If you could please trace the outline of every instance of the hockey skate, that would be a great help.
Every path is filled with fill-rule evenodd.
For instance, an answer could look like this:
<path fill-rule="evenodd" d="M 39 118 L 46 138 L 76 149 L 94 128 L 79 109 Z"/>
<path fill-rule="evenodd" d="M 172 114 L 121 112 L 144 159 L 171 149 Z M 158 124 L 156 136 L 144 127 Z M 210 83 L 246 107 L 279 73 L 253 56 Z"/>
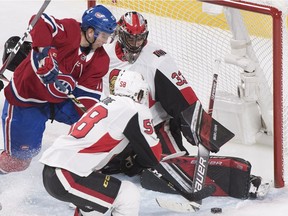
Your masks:
<path fill-rule="evenodd" d="M 270 183 L 266 182 L 262 182 L 262 178 L 260 176 L 256 176 L 252 175 L 250 177 L 250 184 L 249 195 L 249 199 L 264 199 L 268 192 L 270 188 Z"/>

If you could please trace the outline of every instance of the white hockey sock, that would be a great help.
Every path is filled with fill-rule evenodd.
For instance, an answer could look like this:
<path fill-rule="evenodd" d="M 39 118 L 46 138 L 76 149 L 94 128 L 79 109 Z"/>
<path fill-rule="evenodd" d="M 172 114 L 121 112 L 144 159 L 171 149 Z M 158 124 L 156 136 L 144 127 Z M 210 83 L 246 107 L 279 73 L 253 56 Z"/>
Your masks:
<path fill-rule="evenodd" d="M 132 183 L 128 181 L 122 181 L 120 189 L 118 194 L 113 204 L 113 208 L 112 212 L 113 216 L 137 216 L 139 212 L 140 200 L 140 193 L 137 187 Z"/>

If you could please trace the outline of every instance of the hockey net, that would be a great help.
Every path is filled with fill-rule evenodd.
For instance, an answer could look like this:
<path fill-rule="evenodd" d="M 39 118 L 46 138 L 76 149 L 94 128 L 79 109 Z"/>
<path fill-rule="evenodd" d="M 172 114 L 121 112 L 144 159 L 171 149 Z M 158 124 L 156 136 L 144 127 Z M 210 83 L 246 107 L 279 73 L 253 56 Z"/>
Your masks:
<path fill-rule="evenodd" d="M 180 69 L 188 80 L 198 96 L 204 107 L 208 107 L 210 90 L 214 72 L 218 73 L 218 79 L 214 117 L 229 128 L 239 124 L 240 129 L 235 128 L 230 129 L 236 134 L 235 138 L 248 144 L 259 141 L 259 133 L 271 138 L 274 151 L 274 181 L 275 187 L 283 187 L 288 178 L 287 169 L 288 165 L 287 140 L 288 131 L 287 118 L 288 91 L 287 87 L 288 73 L 288 65 L 287 17 L 284 1 L 275 1 L 278 5 L 270 5 L 274 1 L 255 0 L 244 1 L 226 0 L 217 1 L 199 0 L 166 1 L 160 0 L 97 0 L 97 4 L 102 4 L 110 8 L 118 20 L 126 11 L 135 10 L 143 14 L 148 21 L 149 39 L 160 45 L 174 57 Z M 239 117 L 235 122 L 231 121 L 230 113 Z M 88 6 L 94 5 L 96 1 L 89 1 Z"/>

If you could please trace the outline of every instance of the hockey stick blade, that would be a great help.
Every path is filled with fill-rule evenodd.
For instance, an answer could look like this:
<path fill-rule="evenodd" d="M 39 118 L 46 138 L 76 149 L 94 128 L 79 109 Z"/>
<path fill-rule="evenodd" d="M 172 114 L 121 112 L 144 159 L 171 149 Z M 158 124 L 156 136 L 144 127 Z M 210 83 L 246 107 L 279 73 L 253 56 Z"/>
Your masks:
<path fill-rule="evenodd" d="M 195 202 L 175 202 L 175 201 L 158 198 L 156 198 L 156 201 L 161 208 L 167 209 L 171 211 L 180 212 L 197 212 L 200 208 L 201 205 Z"/>
<path fill-rule="evenodd" d="M 14 58 L 27 37 L 33 28 L 36 24 L 39 19 L 51 1 L 52 0 L 45 0 L 38 12 L 33 19 L 25 32 L 22 38 L 18 41 L 16 45 L 3 64 L 0 70 L 0 79 L 7 81 L 9 81 L 3 74 L 6 69 L 10 63 Z"/>
<path fill-rule="evenodd" d="M 180 157 L 185 155 L 187 153 L 184 151 L 179 151 L 181 152 L 177 152 L 166 156 L 161 159 L 162 162 L 175 158 Z"/>
<path fill-rule="evenodd" d="M 189 201 L 191 202 L 178 202 L 170 200 L 158 198 L 156 198 L 156 201 L 160 207 L 166 209 L 177 212 L 195 212 L 199 210 L 200 210 L 200 208 L 201 204 L 197 202 L 193 202 L 196 201 L 201 200 L 212 195 L 215 192 L 216 188 L 214 185 L 210 185 L 206 186 L 201 190 L 194 193 L 191 193 L 184 198 L 191 200 Z"/>

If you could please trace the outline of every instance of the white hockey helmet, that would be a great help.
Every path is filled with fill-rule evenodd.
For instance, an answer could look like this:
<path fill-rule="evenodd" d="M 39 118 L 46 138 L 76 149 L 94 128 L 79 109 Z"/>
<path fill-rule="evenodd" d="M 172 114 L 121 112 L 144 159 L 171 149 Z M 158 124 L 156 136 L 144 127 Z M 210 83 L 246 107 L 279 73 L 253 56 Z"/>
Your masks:
<path fill-rule="evenodd" d="M 117 95 L 126 96 L 131 98 L 136 102 L 141 103 L 145 103 L 146 99 L 147 99 L 148 95 L 149 88 L 148 85 L 141 74 L 137 72 L 133 71 L 125 70 L 121 70 L 119 73 L 115 82 L 114 89 L 114 94 Z"/>

